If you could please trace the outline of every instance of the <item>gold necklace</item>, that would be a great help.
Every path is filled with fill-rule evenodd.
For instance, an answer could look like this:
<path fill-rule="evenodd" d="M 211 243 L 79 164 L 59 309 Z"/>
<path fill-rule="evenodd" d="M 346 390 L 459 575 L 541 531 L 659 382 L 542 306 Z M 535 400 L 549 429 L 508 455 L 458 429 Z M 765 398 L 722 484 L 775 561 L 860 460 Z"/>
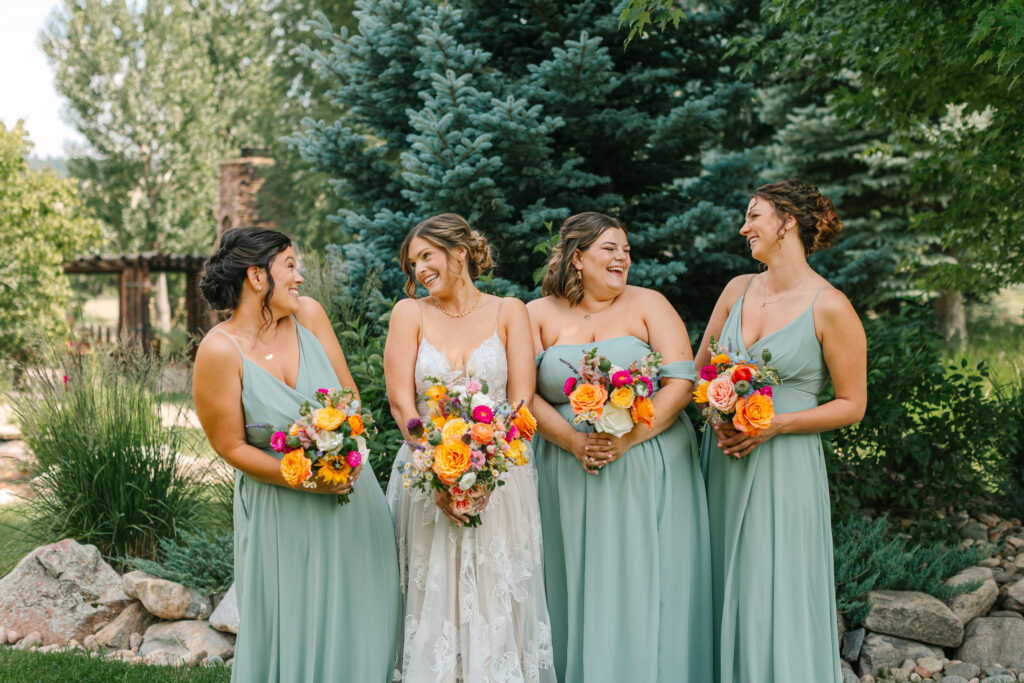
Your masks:
<path fill-rule="evenodd" d="M 461 318 L 468 315 L 474 311 L 481 297 L 481 293 L 478 289 L 476 295 L 474 302 L 466 312 L 457 313 L 453 313 L 447 310 L 440 302 L 436 296 L 432 295 L 433 302 L 444 314 L 450 318 Z"/>
<path fill-rule="evenodd" d="M 766 304 L 773 304 L 780 301 L 793 291 L 799 287 L 808 275 L 806 274 L 794 285 L 777 298 L 771 301 L 766 301 L 766 296 L 762 296 L 761 308 L 764 308 Z"/>

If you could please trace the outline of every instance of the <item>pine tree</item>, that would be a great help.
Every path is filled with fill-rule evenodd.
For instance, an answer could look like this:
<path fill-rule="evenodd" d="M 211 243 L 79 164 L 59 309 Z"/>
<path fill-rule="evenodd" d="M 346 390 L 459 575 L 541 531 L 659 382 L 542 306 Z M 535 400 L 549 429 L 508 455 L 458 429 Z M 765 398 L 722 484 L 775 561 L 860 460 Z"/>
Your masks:
<path fill-rule="evenodd" d="M 728 277 L 752 267 L 745 246 L 736 236 L 758 168 L 756 149 L 765 132 L 754 114 L 755 88 L 735 75 L 735 60 L 726 56 L 726 41 L 757 19 L 757 3 L 742 0 L 687 15 L 672 34 L 636 37 L 625 51 L 617 16 L 624 3 L 478 0 L 439 4 L 424 0 L 357 1 L 358 30 L 335 32 L 322 16 L 315 23 L 317 37 L 330 41 L 330 49 L 306 49 L 305 58 L 337 80 L 328 97 L 341 110 L 336 121 L 310 121 L 291 139 L 306 159 L 336 179 L 337 192 L 350 209 L 339 212 L 337 236 L 354 292 L 372 271 L 378 273 L 386 297 L 398 296 L 404 280 L 396 259 L 399 243 L 413 224 L 442 211 L 460 212 L 499 248 L 499 265 L 490 287 L 528 297 L 537 294 L 535 274 L 559 222 L 572 213 L 594 210 L 619 216 L 628 224 L 633 255 L 631 282 L 660 289 L 674 302 L 688 321 L 702 323 Z"/>

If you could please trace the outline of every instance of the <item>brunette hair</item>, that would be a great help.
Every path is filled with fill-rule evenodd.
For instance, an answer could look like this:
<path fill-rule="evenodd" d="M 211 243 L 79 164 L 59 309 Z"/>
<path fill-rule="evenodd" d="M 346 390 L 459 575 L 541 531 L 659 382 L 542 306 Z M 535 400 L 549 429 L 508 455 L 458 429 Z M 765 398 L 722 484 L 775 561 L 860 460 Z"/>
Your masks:
<path fill-rule="evenodd" d="M 247 269 L 252 266 L 258 266 L 267 272 L 268 288 L 261 301 L 261 312 L 264 319 L 272 322 L 273 317 L 269 306 L 269 301 L 274 290 L 274 281 L 270 273 L 270 264 L 277 255 L 292 245 L 291 240 L 282 232 L 254 227 L 231 228 L 223 233 L 215 250 L 205 263 L 199 285 L 200 293 L 213 310 L 230 310 L 235 308 L 240 300 Z"/>
<path fill-rule="evenodd" d="M 797 230 L 806 255 L 828 248 L 835 240 L 842 228 L 842 223 L 837 214 L 832 200 L 820 192 L 816 186 L 806 184 L 794 178 L 774 183 L 763 185 L 755 190 L 753 197 L 761 198 L 771 203 L 778 217 L 785 221 L 788 216 L 796 218 Z M 780 237 L 784 234 L 784 230 L 780 228 Z"/>
<path fill-rule="evenodd" d="M 463 217 L 454 213 L 444 213 L 427 219 L 415 226 L 406 236 L 401 246 L 399 255 L 401 267 L 408 278 L 403 290 L 410 297 L 415 297 L 417 283 L 408 252 L 411 241 L 417 237 L 423 238 L 443 251 L 449 259 L 449 272 L 458 273 L 452 267 L 452 253 L 458 246 L 467 250 L 467 265 L 470 277 L 475 280 L 483 273 L 495 266 L 491 246 L 483 235 L 472 229 Z"/>
<path fill-rule="evenodd" d="M 559 241 L 553 249 L 547 264 L 547 269 L 542 282 L 542 294 L 566 298 L 571 306 L 579 305 L 584 293 L 582 280 L 572 261 L 576 250 L 585 251 L 590 248 L 605 231 L 612 228 L 617 228 L 628 234 L 626 227 L 619 219 L 596 212 L 585 212 L 569 216 L 563 223 L 559 232 Z"/>

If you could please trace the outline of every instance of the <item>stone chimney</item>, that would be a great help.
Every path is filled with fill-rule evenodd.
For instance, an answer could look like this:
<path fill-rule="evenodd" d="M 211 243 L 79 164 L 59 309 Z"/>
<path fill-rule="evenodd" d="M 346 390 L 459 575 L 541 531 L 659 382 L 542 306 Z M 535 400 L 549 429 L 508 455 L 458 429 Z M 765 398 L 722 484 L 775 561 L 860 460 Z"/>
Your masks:
<path fill-rule="evenodd" d="M 219 164 L 218 180 L 219 184 L 218 225 L 218 236 L 228 229 L 236 227 L 253 226 L 274 229 L 278 226 L 272 221 L 266 220 L 260 215 L 258 192 L 265 181 L 262 171 L 275 163 L 273 159 L 266 156 L 266 150 L 249 148 L 242 148 L 242 158 L 224 161 Z"/>

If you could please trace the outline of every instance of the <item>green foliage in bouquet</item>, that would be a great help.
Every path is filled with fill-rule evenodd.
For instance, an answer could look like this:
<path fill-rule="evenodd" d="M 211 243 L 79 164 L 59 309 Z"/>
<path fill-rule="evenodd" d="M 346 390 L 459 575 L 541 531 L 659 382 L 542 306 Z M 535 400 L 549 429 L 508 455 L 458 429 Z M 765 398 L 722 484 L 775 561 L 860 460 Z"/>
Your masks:
<path fill-rule="evenodd" d="M 1005 450 L 1007 438 L 998 401 L 988 392 L 985 365 L 945 364 L 931 324 L 921 315 L 904 310 L 893 316 L 864 319 L 867 342 L 868 405 L 862 421 L 832 434 L 827 447 L 830 485 L 837 514 L 842 518 L 864 506 L 898 512 L 917 513 L 937 497 L 952 498 L 980 492 L 992 483 Z"/>
<path fill-rule="evenodd" d="M 899 590 L 923 592 L 945 601 L 978 588 L 982 582 L 967 582 L 949 586 L 942 582 L 948 578 L 992 555 L 997 548 L 991 545 L 977 546 L 966 549 L 938 544 L 922 545 L 910 544 L 903 538 L 887 538 L 885 517 L 872 521 L 856 516 L 834 526 L 834 553 L 837 608 L 845 617 L 849 627 L 854 628 L 863 623 L 871 610 L 866 595 L 871 590 Z"/>
<path fill-rule="evenodd" d="M 233 549 L 233 536 L 231 532 L 217 534 L 206 531 L 190 532 L 182 531 L 177 538 L 161 538 L 156 560 L 132 557 L 124 558 L 124 562 L 143 572 L 188 586 L 208 595 L 226 591 L 234 580 Z"/>
<path fill-rule="evenodd" d="M 36 457 L 31 486 L 34 495 L 27 504 L 28 524 L 26 531 L 45 543 L 68 537 L 97 546 L 106 558 L 154 557 L 160 538 L 170 538 L 196 525 L 203 516 L 205 507 L 201 468 L 185 460 L 191 443 L 182 429 L 164 424 L 158 389 L 160 366 L 136 347 L 122 347 L 113 352 L 78 357 L 54 351 L 25 370 L 25 390 L 13 400 L 26 442 Z"/>

